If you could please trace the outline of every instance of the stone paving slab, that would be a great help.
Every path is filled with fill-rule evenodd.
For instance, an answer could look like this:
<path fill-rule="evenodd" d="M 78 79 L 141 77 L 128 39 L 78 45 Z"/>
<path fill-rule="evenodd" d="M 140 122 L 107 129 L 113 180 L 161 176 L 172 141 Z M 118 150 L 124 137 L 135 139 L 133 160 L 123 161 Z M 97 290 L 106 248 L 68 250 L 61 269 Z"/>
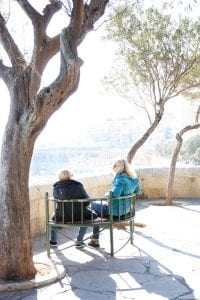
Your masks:
<path fill-rule="evenodd" d="M 164 299 L 179 300 L 200 300 L 200 235 L 199 231 L 200 219 L 200 199 L 191 200 L 193 199 L 181 200 L 174 202 L 180 206 L 164 207 L 152 205 L 147 205 L 148 201 L 144 201 L 137 202 L 136 211 L 136 222 L 141 222 L 147 225 L 145 228 L 135 227 L 134 246 L 127 242 L 127 233 L 122 230 L 114 229 L 116 257 L 110 257 L 109 252 L 109 233 L 106 229 L 101 235 L 101 249 L 94 249 L 88 246 L 82 249 L 76 249 L 73 245 L 71 241 L 66 241 L 64 237 L 60 237 L 60 245 L 56 252 L 52 251 L 51 259 L 62 261 L 67 275 L 59 281 L 41 288 L 37 288 L 24 291 L 12 292 L 0 292 L 0 300 L 8 299 L 13 300 L 60 300 L 64 299 L 75 300 L 79 299 L 84 300 L 127 300 L 131 299 L 142 300 L 160 300 Z M 34 239 L 34 247 L 35 259 L 39 259 L 46 258 L 45 245 L 45 236 L 43 235 Z M 77 229 L 70 229 L 70 233 L 72 238 L 76 237 Z M 90 234 L 90 229 L 88 229 L 88 237 Z"/>

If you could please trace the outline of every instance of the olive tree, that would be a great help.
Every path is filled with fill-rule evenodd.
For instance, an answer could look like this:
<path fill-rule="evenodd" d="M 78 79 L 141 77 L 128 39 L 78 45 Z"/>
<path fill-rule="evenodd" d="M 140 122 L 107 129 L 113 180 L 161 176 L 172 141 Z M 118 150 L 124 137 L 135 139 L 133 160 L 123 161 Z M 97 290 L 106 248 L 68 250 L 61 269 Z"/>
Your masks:
<path fill-rule="evenodd" d="M 166 199 L 164 203 L 166 205 L 172 205 L 173 195 L 173 188 L 175 175 L 176 165 L 177 160 L 182 146 L 183 140 L 183 135 L 188 132 L 192 130 L 195 130 L 200 128 L 200 105 L 197 110 L 195 120 L 193 124 L 190 124 L 181 129 L 176 135 L 176 137 L 177 143 L 172 156 L 170 167 L 170 169 L 168 181 L 167 192 Z"/>
<path fill-rule="evenodd" d="M 175 176 L 176 164 L 183 142 L 183 138 L 184 134 L 189 132 L 200 128 L 200 104 L 199 106 L 200 101 L 199 99 L 200 93 L 200 89 L 198 85 L 196 88 L 190 89 L 183 91 L 183 95 L 188 98 L 186 99 L 197 103 L 197 108 L 195 117 L 194 122 L 192 122 L 180 130 L 176 135 L 176 139 L 177 141 L 176 146 L 173 153 L 170 166 L 167 189 L 166 198 L 164 202 L 165 205 L 172 205 L 173 197 L 173 190 L 174 180 Z M 195 78 L 200 78 L 200 64 L 198 64 L 198 66 L 191 71 L 189 75 L 186 79 L 187 80 L 187 84 L 189 84 L 193 82 Z"/>
<path fill-rule="evenodd" d="M 185 161 L 189 162 L 193 164 L 200 165 L 200 154 L 199 156 L 200 148 L 200 140 L 198 132 L 197 134 L 193 136 L 188 139 L 187 140 L 184 144 L 182 148 L 180 153 L 181 157 L 182 160 Z"/>
<path fill-rule="evenodd" d="M 128 154 L 127 160 L 131 163 L 138 149 L 144 144 L 160 122 L 163 116 L 166 104 L 170 100 L 178 96 L 187 91 L 200 86 L 200 49 L 199 45 L 200 25 L 200 19 L 195 21 L 185 16 L 174 18 L 170 15 L 165 13 L 165 10 L 159 10 L 153 7 L 135 12 L 135 6 L 128 4 L 117 7 L 112 16 L 111 20 L 108 24 L 106 38 L 114 42 L 116 46 L 115 63 L 110 73 L 105 77 L 104 82 L 108 88 L 112 88 L 116 91 L 123 97 L 131 101 L 146 112 L 149 122 L 149 126 L 141 137 L 132 146 Z"/>
<path fill-rule="evenodd" d="M 33 47 L 30 60 L 26 58 L 15 39 L 16 35 L 12 35 L 8 27 L 2 11 L 0 9 L 0 42 L 8 56 L 9 64 L 1 58 L 0 63 L 0 77 L 5 83 L 10 93 L 10 109 L 2 143 L 1 156 L 0 205 L 0 238 L 1 242 L 0 253 L 1 266 L 0 271 L 0 279 L 12 279 L 19 280 L 33 277 L 36 271 L 33 263 L 32 246 L 30 227 L 29 182 L 29 170 L 35 142 L 51 115 L 75 92 L 78 87 L 82 62 L 78 55 L 77 48 L 83 41 L 87 33 L 92 30 L 95 23 L 104 13 L 109 0 L 92 0 L 88 1 L 78 0 L 67 1 L 66 7 L 69 19 L 66 19 L 66 27 L 57 35 L 51 38 L 47 34 L 47 28 L 52 18 L 62 7 L 62 1 L 54 0 L 49 0 L 42 13 L 35 9 L 28 0 L 15 0 L 20 8 L 28 17 L 32 23 Z M 59 51 L 60 53 L 60 69 L 57 78 L 46 87 L 40 89 L 42 75 L 48 63 Z"/>

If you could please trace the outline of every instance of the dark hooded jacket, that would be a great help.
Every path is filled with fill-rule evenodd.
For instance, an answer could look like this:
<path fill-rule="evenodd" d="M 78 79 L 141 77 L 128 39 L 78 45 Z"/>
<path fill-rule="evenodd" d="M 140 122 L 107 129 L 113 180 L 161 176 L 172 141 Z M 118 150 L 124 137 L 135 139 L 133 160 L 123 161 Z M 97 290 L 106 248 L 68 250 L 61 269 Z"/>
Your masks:
<path fill-rule="evenodd" d="M 80 199 L 84 199 L 89 198 L 89 197 L 83 186 L 80 182 L 73 180 L 68 180 L 64 181 L 60 181 L 56 182 L 53 186 L 53 194 L 55 199 L 63 200 Z M 94 220 L 97 216 L 95 212 L 91 210 L 89 206 L 90 202 L 85 200 L 86 201 L 77 203 L 68 202 L 70 203 L 66 202 L 64 204 L 64 221 L 79 221 L 82 219 L 81 214 L 81 208 L 82 206 L 83 218 L 84 219 L 88 219 L 94 218 Z M 63 203 L 58 203 L 54 219 L 56 218 L 56 221 L 63 221 Z M 73 214 L 73 219 L 72 217 Z"/>

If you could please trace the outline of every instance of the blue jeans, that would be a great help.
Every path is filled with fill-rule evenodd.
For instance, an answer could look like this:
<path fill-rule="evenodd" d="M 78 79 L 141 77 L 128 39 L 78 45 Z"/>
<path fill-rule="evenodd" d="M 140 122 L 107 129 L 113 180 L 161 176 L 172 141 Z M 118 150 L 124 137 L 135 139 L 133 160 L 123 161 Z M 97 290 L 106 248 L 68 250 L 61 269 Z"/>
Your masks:
<path fill-rule="evenodd" d="M 96 201 L 95 203 L 94 201 L 91 208 L 96 212 L 99 217 L 108 218 L 109 216 L 109 204 L 106 202 L 102 204 L 101 203 Z M 77 236 L 77 241 L 82 241 L 86 232 L 88 227 L 80 227 L 79 230 L 79 232 Z M 93 238 L 98 239 L 99 239 L 99 233 L 100 227 L 98 226 L 94 226 L 93 229 Z"/>
<path fill-rule="evenodd" d="M 51 227 L 51 239 L 49 239 L 53 242 L 57 242 L 57 231 L 56 227 Z"/>

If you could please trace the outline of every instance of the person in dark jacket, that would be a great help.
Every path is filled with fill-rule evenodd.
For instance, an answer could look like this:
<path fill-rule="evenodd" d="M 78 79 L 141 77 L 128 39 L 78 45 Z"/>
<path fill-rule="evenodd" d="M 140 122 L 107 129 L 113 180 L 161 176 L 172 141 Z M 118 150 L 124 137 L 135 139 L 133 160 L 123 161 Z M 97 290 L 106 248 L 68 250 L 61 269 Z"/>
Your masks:
<path fill-rule="evenodd" d="M 113 166 L 113 169 L 116 174 L 112 182 L 112 198 L 116 198 L 118 197 L 130 195 L 134 193 L 137 194 L 140 192 L 139 179 L 134 171 L 131 171 L 129 163 L 126 160 L 122 159 L 116 161 Z M 118 201 L 113 201 L 113 216 L 122 216 L 126 213 L 130 211 L 131 205 L 130 200 L 126 199 L 122 199 Z M 102 211 L 103 217 L 108 218 L 110 209 L 109 204 L 107 202 L 103 204 L 94 201 L 92 208 L 100 217 Z M 99 226 L 95 226 L 93 229 L 93 235 L 88 245 L 95 247 L 99 247 Z M 76 247 L 79 247 L 81 244 L 87 229 L 87 227 L 80 227 L 78 237 L 77 235 Z"/>
<path fill-rule="evenodd" d="M 55 199 L 64 200 L 81 199 L 85 199 L 90 198 L 86 192 L 82 183 L 72 179 L 72 173 L 67 170 L 62 170 L 59 174 L 59 181 L 53 185 L 53 195 Z M 83 217 L 84 220 L 88 219 L 89 221 L 92 217 L 94 220 L 97 216 L 95 212 L 91 210 L 89 206 L 90 202 L 86 200 L 83 203 L 79 202 L 80 203 L 64 202 L 64 215 L 63 212 L 63 202 L 58 203 L 53 219 L 59 222 L 79 221 Z M 52 227 L 50 245 L 53 246 L 57 246 L 57 232 L 56 228 Z"/>

